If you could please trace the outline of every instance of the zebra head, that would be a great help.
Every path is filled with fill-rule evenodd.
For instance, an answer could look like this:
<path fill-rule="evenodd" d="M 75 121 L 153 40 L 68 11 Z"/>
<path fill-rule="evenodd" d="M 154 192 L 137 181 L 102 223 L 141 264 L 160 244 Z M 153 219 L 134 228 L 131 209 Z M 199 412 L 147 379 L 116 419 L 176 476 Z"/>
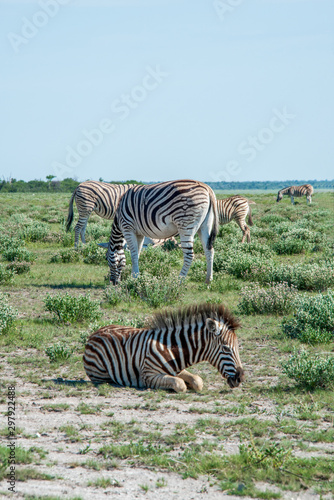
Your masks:
<path fill-rule="evenodd" d="M 231 388 L 238 387 L 244 380 L 244 371 L 239 356 L 239 350 L 237 338 L 235 333 L 228 323 L 218 321 L 212 318 L 206 318 L 206 328 L 211 338 L 212 352 L 209 360 L 213 366 L 215 366 L 226 380 L 228 384 Z"/>
<path fill-rule="evenodd" d="M 283 196 L 282 192 L 280 191 L 278 191 L 278 193 L 276 201 L 278 202 L 282 200 Z"/>
<path fill-rule="evenodd" d="M 109 243 L 108 248 L 106 255 L 106 259 L 108 263 L 110 270 L 110 282 L 114 285 L 119 283 L 122 270 L 125 266 L 126 260 L 123 246 L 119 248 L 112 247 Z"/>

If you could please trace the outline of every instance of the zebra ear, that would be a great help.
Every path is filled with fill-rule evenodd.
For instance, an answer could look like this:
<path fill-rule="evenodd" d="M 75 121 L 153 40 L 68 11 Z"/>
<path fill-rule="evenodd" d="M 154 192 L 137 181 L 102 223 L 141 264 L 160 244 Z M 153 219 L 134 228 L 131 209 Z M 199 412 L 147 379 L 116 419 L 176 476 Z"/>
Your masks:
<path fill-rule="evenodd" d="M 218 335 L 219 333 L 219 326 L 218 322 L 210 318 L 207 318 L 206 321 L 206 326 L 209 332 L 213 334 Z"/>

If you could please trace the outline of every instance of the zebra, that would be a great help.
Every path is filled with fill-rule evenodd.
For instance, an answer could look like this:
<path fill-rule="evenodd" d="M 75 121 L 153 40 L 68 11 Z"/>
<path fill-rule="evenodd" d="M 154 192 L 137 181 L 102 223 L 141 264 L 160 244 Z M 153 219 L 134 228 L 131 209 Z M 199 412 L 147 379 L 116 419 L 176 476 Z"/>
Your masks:
<path fill-rule="evenodd" d="M 278 191 L 277 199 L 276 201 L 278 202 L 282 200 L 284 194 L 290 196 L 292 205 L 293 204 L 295 204 L 294 199 L 294 197 L 300 197 L 306 195 L 307 203 L 307 204 L 311 204 L 312 199 L 312 195 L 314 191 L 313 186 L 309 184 L 303 184 L 305 185 L 297 186 L 293 186 L 287 187 Z"/>
<path fill-rule="evenodd" d="M 203 303 L 171 311 L 167 311 L 156 314 L 145 329 L 116 325 L 111 325 L 103 327 L 91 334 L 87 341 L 83 357 L 84 368 L 87 375 L 93 383 L 112 383 L 120 385 L 141 388 L 158 388 L 171 389 L 177 392 L 186 392 L 187 384 L 196 391 L 201 391 L 204 385 L 200 376 L 189 373 L 185 368 L 203 361 L 207 361 L 218 370 L 231 388 L 238 387 L 244 379 L 244 372 L 239 355 L 238 340 L 235 331 L 240 325 L 224 305 Z"/>
<path fill-rule="evenodd" d="M 107 219 L 111 219 L 114 215 L 116 209 L 120 199 L 127 190 L 135 186 L 135 184 L 109 184 L 104 182 L 92 181 L 86 181 L 79 184 L 73 193 L 69 203 L 69 208 L 65 231 L 69 231 L 73 220 L 73 201 L 75 200 L 79 214 L 79 219 L 75 227 L 75 248 L 78 248 L 79 236 L 81 236 L 82 243 L 86 243 L 85 238 L 85 233 L 88 219 L 92 211 L 101 217 Z"/>
<path fill-rule="evenodd" d="M 247 236 L 247 241 L 249 244 L 251 240 L 250 235 L 250 230 L 246 223 L 246 217 L 248 213 L 248 223 L 251 227 L 253 224 L 250 204 L 254 204 L 256 203 L 238 195 L 236 195 L 225 199 L 217 200 L 217 204 L 219 220 L 219 224 L 222 225 L 226 224 L 233 220 L 238 224 L 243 233 L 242 242 L 243 244 Z"/>
<path fill-rule="evenodd" d="M 139 273 L 138 259 L 140 254 L 145 236 L 155 239 L 166 239 L 179 233 L 184 258 L 184 262 L 179 277 L 185 279 L 193 259 L 193 243 L 195 234 L 198 233 L 201 239 L 207 262 L 207 271 L 206 282 L 209 283 L 212 279 L 213 257 L 214 253 L 213 244 L 219 229 L 216 197 L 212 189 L 204 183 L 192 180 L 179 180 L 159 183 L 151 185 L 141 185 L 131 188 L 123 195 L 116 211 L 112 227 L 106 255 L 110 270 L 110 281 L 114 284 L 119 283 L 121 272 L 125 265 L 124 244 L 125 239 L 131 254 L 132 264 L 132 276 L 137 277 Z"/>

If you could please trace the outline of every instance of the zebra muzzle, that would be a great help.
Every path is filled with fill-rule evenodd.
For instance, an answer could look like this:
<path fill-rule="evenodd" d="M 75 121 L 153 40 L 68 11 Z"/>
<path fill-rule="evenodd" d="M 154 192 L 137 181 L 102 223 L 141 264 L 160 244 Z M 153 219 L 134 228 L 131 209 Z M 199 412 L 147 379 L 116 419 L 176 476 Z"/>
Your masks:
<path fill-rule="evenodd" d="M 227 378 L 227 382 L 229 386 L 229 387 L 234 388 L 238 387 L 244 380 L 244 370 L 240 367 L 238 367 L 236 372 L 234 376 L 232 377 Z"/>

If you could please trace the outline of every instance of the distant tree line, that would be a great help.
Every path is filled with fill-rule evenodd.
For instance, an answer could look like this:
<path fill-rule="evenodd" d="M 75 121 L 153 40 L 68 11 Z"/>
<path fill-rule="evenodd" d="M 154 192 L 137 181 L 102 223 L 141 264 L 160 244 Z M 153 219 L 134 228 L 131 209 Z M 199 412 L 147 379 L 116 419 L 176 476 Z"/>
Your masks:
<path fill-rule="evenodd" d="M 215 190 L 232 190 L 237 192 L 239 190 L 252 190 L 256 189 L 267 190 L 278 190 L 290 186 L 295 185 L 310 184 L 316 189 L 334 189 L 334 180 L 320 180 L 322 181 L 314 180 L 286 180 L 284 181 L 256 181 L 234 182 L 206 182 Z"/>
<path fill-rule="evenodd" d="M 80 183 L 79 181 L 69 178 L 67 178 L 61 181 L 54 180 L 53 176 L 47 176 L 47 181 L 39 180 L 33 180 L 29 181 L 17 180 L 14 178 L 7 180 L 0 181 L 0 192 L 4 193 L 5 192 L 54 192 L 58 193 L 65 192 L 73 192 Z M 134 180 L 124 181 L 125 184 L 140 184 L 142 183 Z M 123 182 L 117 181 L 109 181 L 115 183 L 121 183 Z M 99 180 L 102 181 L 101 177 Z"/>
<path fill-rule="evenodd" d="M 54 176 L 48 175 L 46 181 L 40 180 L 33 180 L 29 181 L 17 180 L 14 178 L 0 181 L 0 192 L 4 193 L 9 192 L 73 192 L 80 182 L 71 178 L 67 178 L 61 181 L 54 180 Z M 240 190 L 252 190 L 256 189 L 267 190 L 278 190 L 291 185 L 312 184 L 315 189 L 334 189 L 334 180 L 324 180 L 320 181 L 314 180 L 289 180 L 285 181 L 258 181 L 236 182 L 206 182 L 215 190 L 231 190 L 237 192 Z M 135 180 L 128 180 L 123 183 L 143 184 Z M 112 183 L 122 183 L 119 181 L 109 181 Z M 99 181 L 104 181 L 100 177 Z"/>

